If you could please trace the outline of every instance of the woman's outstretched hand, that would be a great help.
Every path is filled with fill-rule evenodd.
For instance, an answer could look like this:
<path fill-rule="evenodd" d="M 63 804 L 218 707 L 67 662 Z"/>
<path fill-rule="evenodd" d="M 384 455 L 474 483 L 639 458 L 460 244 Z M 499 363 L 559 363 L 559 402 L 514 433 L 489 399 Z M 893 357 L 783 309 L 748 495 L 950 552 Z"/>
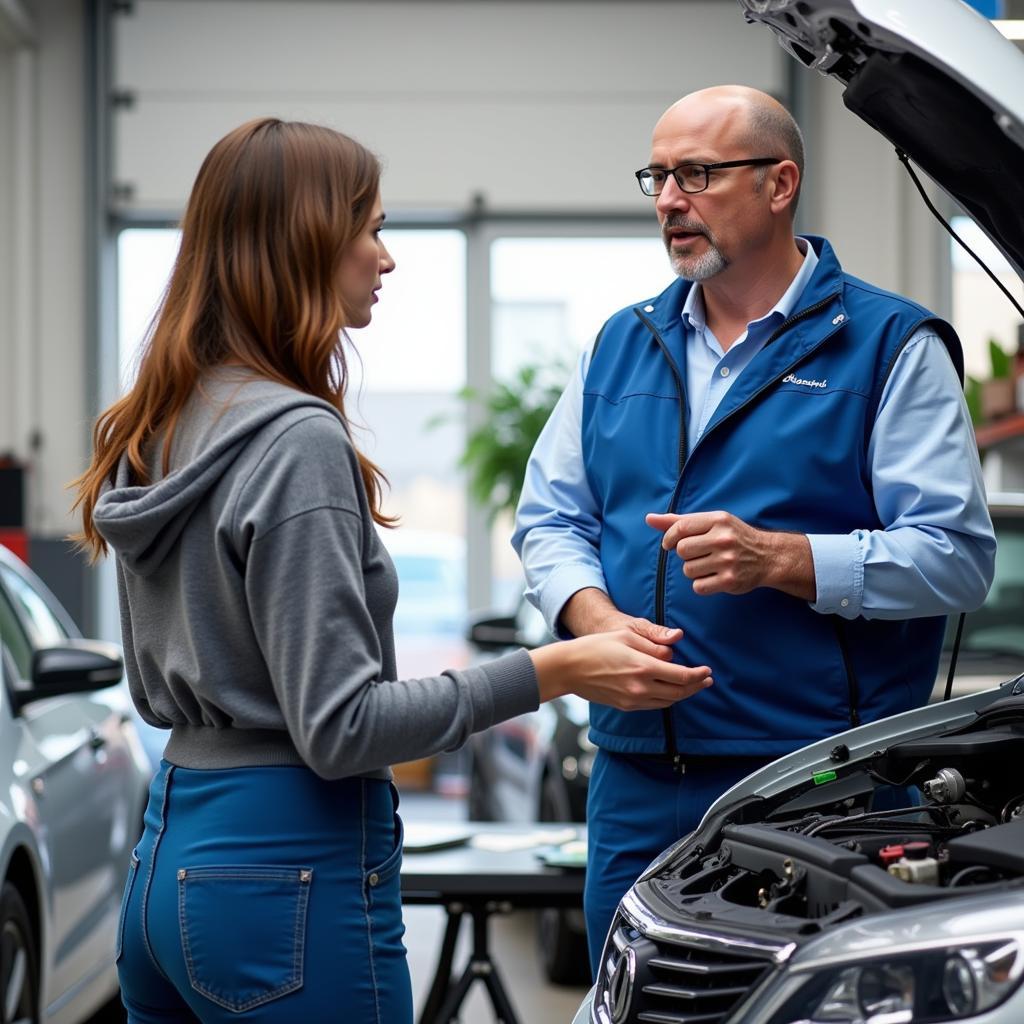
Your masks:
<path fill-rule="evenodd" d="M 585 699 L 627 711 L 665 708 L 712 685 L 711 669 L 707 666 L 689 667 L 672 663 L 672 645 L 682 638 L 682 630 L 658 627 L 658 640 L 652 640 L 628 628 L 595 633 L 572 640 L 553 643 L 529 652 L 537 672 L 541 702 L 573 692 Z"/>

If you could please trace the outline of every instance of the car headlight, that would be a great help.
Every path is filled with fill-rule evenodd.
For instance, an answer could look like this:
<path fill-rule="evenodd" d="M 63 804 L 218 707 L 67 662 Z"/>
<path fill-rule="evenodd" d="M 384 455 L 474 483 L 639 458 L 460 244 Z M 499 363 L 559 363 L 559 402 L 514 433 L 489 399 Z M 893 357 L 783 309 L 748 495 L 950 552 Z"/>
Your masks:
<path fill-rule="evenodd" d="M 894 954 L 853 964 L 833 964 L 792 972 L 772 1001 L 777 1009 L 763 1020 L 768 1024 L 933 1024 L 968 1020 L 1002 1003 L 1021 983 L 1024 967 L 1021 945 L 1016 939 L 1003 939 L 994 942 Z"/>

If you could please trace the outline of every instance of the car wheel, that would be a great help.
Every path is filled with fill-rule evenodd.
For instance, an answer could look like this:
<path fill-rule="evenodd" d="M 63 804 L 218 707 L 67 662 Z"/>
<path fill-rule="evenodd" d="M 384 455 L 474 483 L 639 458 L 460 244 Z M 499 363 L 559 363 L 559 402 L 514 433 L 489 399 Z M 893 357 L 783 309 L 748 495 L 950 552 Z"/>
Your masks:
<path fill-rule="evenodd" d="M 538 948 L 543 971 L 547 979 L 554 984 L 572 986 L 585 986 L 591 983 L 590 966 L 585 933 L 576 922 L 580 916 L 577 910 L 547 908 L 538 912 L 537 919 Z M 541 821 L 555 821 L 562 820 L 558 813 L 559 802 L 553 788 L 555 784 L 550 777 L 546 777 L 544 782 L 539 816 Z"/>
<path fill-rule="evenodd" d="M 23 899 L 15 886 L 9 882 L 4 882 L 0 891 L 0 1021 L 4 1024 L 39 1024 L 39 976 L 37 942 Z"/>

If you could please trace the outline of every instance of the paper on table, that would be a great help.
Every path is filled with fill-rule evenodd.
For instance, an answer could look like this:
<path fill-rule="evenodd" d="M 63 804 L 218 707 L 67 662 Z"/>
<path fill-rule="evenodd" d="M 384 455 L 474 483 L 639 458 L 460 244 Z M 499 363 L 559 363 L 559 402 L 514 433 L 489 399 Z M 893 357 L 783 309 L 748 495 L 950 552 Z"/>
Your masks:
<path fill-rule="evenodd" d="M 429 852 L 462 845 L 470 839 L 471 833 L 465 826 L 424 822 L 411 822 L 404 825 L 404 848 L 406 852 Z"/>
<path fill-rule="evenodd" d="M 479 849 L 495 852 L 505 852 L 532 848 L 539 846 L 555 846 L 577 838 L 577 830 L 570 827 L 557 831 L 541 831 L 517 833 L 484 833 L 474 836 L 471 841 L 471 845 Z"/>

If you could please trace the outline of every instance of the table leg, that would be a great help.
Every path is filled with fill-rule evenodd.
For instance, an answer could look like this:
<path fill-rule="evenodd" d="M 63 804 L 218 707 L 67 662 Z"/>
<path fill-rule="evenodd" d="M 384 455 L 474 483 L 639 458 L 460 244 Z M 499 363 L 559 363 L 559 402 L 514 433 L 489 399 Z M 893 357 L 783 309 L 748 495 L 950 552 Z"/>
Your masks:
<path fill-rule="evenodd" d="M 498 1024 L 519 1024 L 519 1020 L 515 1013 L 494 962 L 490 957 L 488 945 L 488 921 L 493 912 L 508 912 L 508 906 L 489 901 L 481 904 L 472 904 L 466 909 L 472 915 L 474 943 L 470 959 L 456 985 L 448 993 L 433 1024 L 450 1024 L 458 1020 L 458 1012 L 473 982 L 478 979 L 483 981 L 488 991 Z M 420 1024 L 429 1024 L 425 1017 Z"/>
<path fill-rule="evenodd" d="M 519 1024 L 497 969 L 497 965 L 490 956 L 488 938 L 488 925 L 490 916 L 495 912 L 506 913 L 512 908 L 506 905 L 489 902 L 482 905 L 472 906 L 474 939 L 473 962 L 477 969 L 477 976 L 482 978 L 485 984 L 497 1017 L 499 1024 Z"/>
<path fill-rule="evenodd" d="M 450 989 L 444 1002 L 436 1018 L 435 1024 L 451 1024 L 458 1021 L 458 1013 L 472 983 L 479 975 L 476 969 L 478 964 L 472 959 L 467 965 L 454 988 Z"/>
<path fill-rule="evenodd" d="M 519 1024 L 518 1018 L 510 1002 L 495 965 L 492 962 L 490 972 L 484 974 L 483 978 L 495 1010 L 499 1024 Z"/>
<path fill-rule="evenodd" d="M 452 966 L 455 949 L 464 909 L 460 903 L 447 906 L 447 921 L 441 949 L 431 988 L 419 1018 L 419 1024 L 435 1024 L 441 1020 L 439 1013 L 442 1004 L 452 985 Z"/>

